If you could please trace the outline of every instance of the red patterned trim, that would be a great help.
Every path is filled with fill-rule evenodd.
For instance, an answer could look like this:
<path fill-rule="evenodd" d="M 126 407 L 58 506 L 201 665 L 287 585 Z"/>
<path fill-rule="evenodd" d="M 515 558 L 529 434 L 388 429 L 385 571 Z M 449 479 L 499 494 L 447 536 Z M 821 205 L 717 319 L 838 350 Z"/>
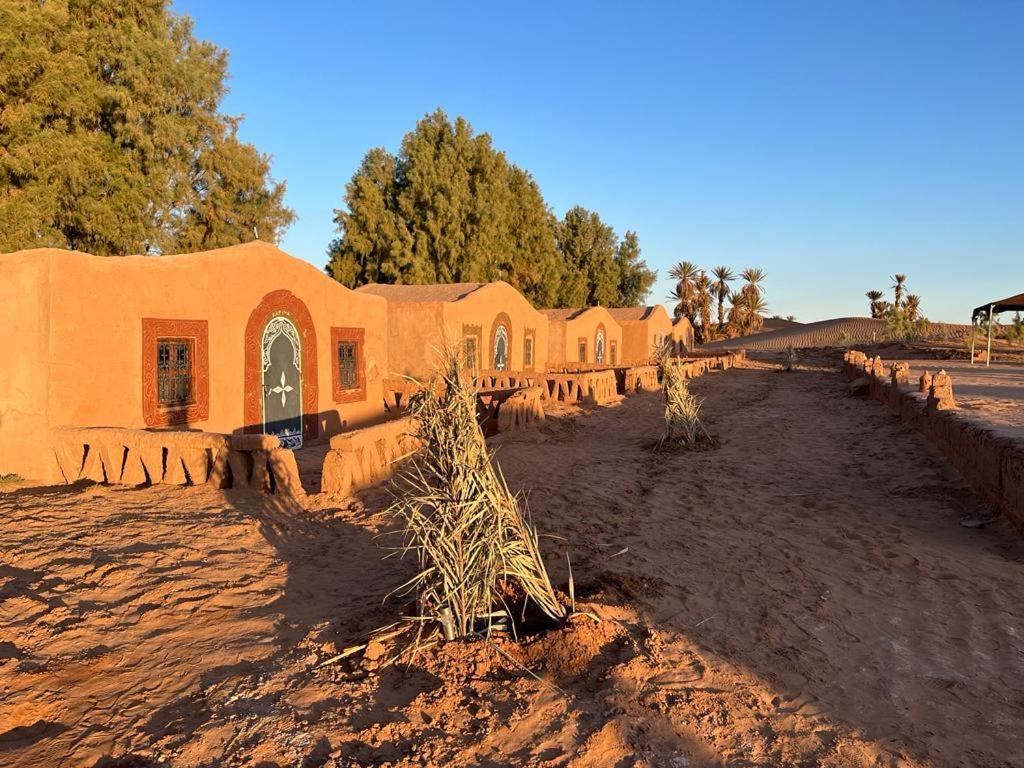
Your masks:
<path fill-rule="evenodd" d="M 314 440 L 318 435 L 318 392 L 316 334 L 311 316 L 305 304 L 288 290 L 280 289 L 267 294 L 250 315 L 246 326 L 244 342 L 244 432 L 261 434 L 264 430 L 262 408 L 262 369 L 261 352 L 262 336 L 268 322 L 275 316 L 285 316 L 294 324 L 300 335 L 302 366 L 301 372 L 303 437 Z"/>
<path fill-rule="evenodd" d="M 366 397 L 366 386 L 364 352 L 365 329 L 357 328 L 331 327 L 332 373 L 333 395 L 334 402 L 339 404 L 344 403 L 364 401 Z M 348 342 L 356 344 L 356 360 L 357 384 L 355 388 L 342 389 L 340 381 L 340 373 L 337 356 L 338 345 L 342 342 Z"/>
<path fill-rule="evenodd" d="M 525 328 L 524 333 L 523 364 L 523 370 L 528 371 L 535 371 L 537 354 L 536 335 L 536 330 L 533 328 Z M 526 361 L 526 341 L 530 341 L 532 347 L 531 352 L 531 359 L 528 365 Z"/>
<path fill-rule="evenodd" d="M 150 427 L 170 426 L 201 421 L 209 419 L 209 372 L 208 349 L 208 324 L 206 320 L 186 320 L 142 318 L 142 388 L 143 416 L 145 424 Z M 193 343 L 193 402 L 186 406 L 170 407 L 160 405 L 158 399 L 157 364 L 157 344 L 159 339 L 190 339 Z"/>

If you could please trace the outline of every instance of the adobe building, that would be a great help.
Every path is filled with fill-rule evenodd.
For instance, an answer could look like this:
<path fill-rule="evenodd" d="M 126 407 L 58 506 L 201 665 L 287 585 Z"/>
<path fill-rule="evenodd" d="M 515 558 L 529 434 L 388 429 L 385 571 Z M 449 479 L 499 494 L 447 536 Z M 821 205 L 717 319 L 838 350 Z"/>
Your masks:
<path fill-rule="evenodd" d="M 571 309 L 555 309 L 541 310 L 548 320 L 548 367 L 569 363 L 581 363 L 610 366 L 619 365 L 622 345 L 622 328 L 605 307 L 596 306 Z"/>
<path fill-rule="evenodd" d="M 611 308 L 607 311 L 621 325 L 623 342 L 622 363 L 629 365 L 647 364 L 651 361 L 655 353 L 672 334 L 672 321 L 662 304 L 644 307 Z"/>
<path fill-rule="evenodd" d="M 356 289 L 357 294 L 386 299 L 388 310 L 388 376 L 409 376 L 419 379 L 428 378 L 438 367 L 443 349 L 454 345 L 459 348 L 467 367 L 474 370 L 525 371 L 546 371 L 548 348 L 548 321 L 514 288 L 503 280 L 498 282 L 418 285 L 368 284 Z"/>
<path fill-rule="evenodd" d="M 693 326 L 689 319 L 681 315 L 672 321 L 671 338 L 672 342 L 671 347 L 671 354 L 678 356 L 682 356 L 694 350 L 695 342 Z"/>
<path fill-rule="evenodd" d="M 50 430 L 61 426 L 199 430 L 222 433 L 263 432 L 279 435 L 283 446 L 296 448 L 308 441 L 382 419 L 382 382 L 387 362 L 387 309 L 385 300 L 347 289 L 310 264 L 289 255 L 270 244 L 258 241 L 217 250 L 183 255 L 106 257 L 56 249 L 36 249 L 0 255 L 0 298 L 6 326 L 0 340 L 5 369 L 0 379 L 0 474 L 10 472 L 44 483 L 58 479 L 49 439 Z"/>

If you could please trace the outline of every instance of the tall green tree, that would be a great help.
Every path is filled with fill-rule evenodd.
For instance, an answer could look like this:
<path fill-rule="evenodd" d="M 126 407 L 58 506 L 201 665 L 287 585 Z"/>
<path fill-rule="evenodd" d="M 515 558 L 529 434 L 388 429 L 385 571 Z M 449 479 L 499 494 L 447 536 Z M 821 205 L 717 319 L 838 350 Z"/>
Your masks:
<path fill-rule="evenodd" d="M 380 148 L 370 150 L 346 188 L 345 207 L 334 212 L 340 236 L 329 245 L 327 272 L 351 288 L 367 282 L 416 283 L 507 280 L 540 305 L 551 306 L 555 302 L 562 270 L 553 229 L 554 218 L 530 174 L 508 162 L 504 154 L 493 148 L 489 134 L 475 134 L 465 119 L 450 120 L 439 110 L 422 118 L 404 138 L 397 157 Z"/>
<path fill-rule="evenodd" d="M 259 238 L 275 242 L 295 216 L 283 203 L 285 186 L 270 179 L 268 158 L 236 137 L 238 120 L 217 111 L 226 89 L 227 57 L 224 51 L 193 36 L 191 20 L 170 12 L 167 0 L 3 0 L 0 4 L 0 252 L 38 246 L 69 247 L 103 255 L 210 248 Z"/>
<path fill-rule="evenodd" d="M 561 220 L 555 219 L 534 179 L 493 147 L 489 134 L 474 134 L 470 124 L 461 117 L 451 121 L 441 109 L 423 117 L 403 140 L 397 156 L 379 148 L 370 150 L 346 188 L 343 208 L 336 210 L 334 220 L 340 235 L 329 244 L 327 272 L 350 288 L 367 282 L 412 283 L 506 280 L 540 307 L 638 303 L 649 290 L 654 277 L 639 258 L 639 243 L 634 233 L 619 244 L 614 232 L 594 213 L 576 207 Z"/>
<path fill-rule="evenodd" d="M 569 307 L 594 305 L 615 306 L 618 302 L 618 269 L 615 261 L 616 239 L 613 228 L 603 222 L 598 214 L 576 205 L 568 211 L 556 229 L 556 239 L 565 264 L 565 273 L 563 277 L 563 289 L 560 299 L 561 305 Z"/>
<path fill-rule="evenodd" d="M 618 296 L 617 305 L 622 306 L 637 306 L 643 304 L 656 279 L 656 273 L 648 268 L 645 262 L 641 260 L 641 250 L 637 234 L 631 230 L 626 232 L 616 249 L 615 261 L 618 272 Z"/>

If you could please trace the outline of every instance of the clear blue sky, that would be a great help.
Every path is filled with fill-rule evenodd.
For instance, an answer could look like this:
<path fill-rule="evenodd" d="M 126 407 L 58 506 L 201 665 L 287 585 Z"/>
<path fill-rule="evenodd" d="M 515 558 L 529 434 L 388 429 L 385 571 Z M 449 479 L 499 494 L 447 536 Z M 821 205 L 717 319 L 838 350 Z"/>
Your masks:
<path fill-rule="evenodd" d="M 665 301 L 668 265 L 686 258 L 708 268 L 721 264 L 766 268 L 769 309 L 804 321 L 865 313 L 864 290 L 888 288 L 890 273 L 904 271 L 932 320 L 966 321 L 972 305 L 1024 290 L 1024 2 L 834 2 L 566 3 L 368 3 L 178 0 L 173 7 L 195 18 L 197 34 L 229 50 L 231 79 L 225 110 L 246 116 L 240 135 L 273 156 L 273 175 L 288 182 L 288 202 L 300 216 L 283 241 L 283 248 L 322 267 L 345 184 L 370 146 L 396 147 L 418 118 L 438 106 L 492 135 L 495 145 L 534 176 L 557 215 L 576 203 L 595 210 L 620 233 L 635 229 L 649 264 L 660 272 L 652 300 Z"/>

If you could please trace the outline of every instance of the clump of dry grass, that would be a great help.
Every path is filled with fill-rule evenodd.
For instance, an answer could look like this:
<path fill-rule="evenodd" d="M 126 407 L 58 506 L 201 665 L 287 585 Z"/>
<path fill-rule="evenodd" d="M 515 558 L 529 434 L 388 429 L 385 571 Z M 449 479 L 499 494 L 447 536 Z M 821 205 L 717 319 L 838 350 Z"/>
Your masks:
<path fill-rule="evenodd" d="M 782 370 L 785 372 L 791 372 L 796 371 L 799 360 L 799 358 L 795 349 L 792 345 L 788 345 L 786 352 L 786 355 L 783 364 Z"/>
<path fill-rule="evenodd" d="M 669 355 L 663 353 L 658 355 L 657 360 L 662 380 L 662 386 L 665 399 L 664 424 L 663 433 L 656 446 L 660 449 L 668 445 L 690 448 L 712 442 L 711 435 L 704 426 L 700 416 L 701 402 L 690 392 L 687 382 L 678 365 L 674 364 Z"/>
<path fill-rule="evenodd" d="M 417 614 L 408 618 L 417 626 L 411 654 L 443 636 L 447 640 L 475 635 L 488 636 L 496 626 L 514 631 L 515 610 L 522 613 L 530 602 L 552 619 L 562 619 L 566 613 L 551 584 L 539 550 L 537 533 L 525 515 L 519 498 L 511 492 L 499 470 L 495 467 L 477 422 L 476 395 L 471 381 L 461 370 L 457 354 L 447 354 L 440 387 L 426 387 L 411 400 L 410 411 L 417 423 L 416 434 L 423 446 L 398 478 L 398 495 L 390 510 L 401 519 L 403 540 L 398 553 L 416 557 L 418 568 L 416 575 L 396 591 L 417 596 Z"/>

